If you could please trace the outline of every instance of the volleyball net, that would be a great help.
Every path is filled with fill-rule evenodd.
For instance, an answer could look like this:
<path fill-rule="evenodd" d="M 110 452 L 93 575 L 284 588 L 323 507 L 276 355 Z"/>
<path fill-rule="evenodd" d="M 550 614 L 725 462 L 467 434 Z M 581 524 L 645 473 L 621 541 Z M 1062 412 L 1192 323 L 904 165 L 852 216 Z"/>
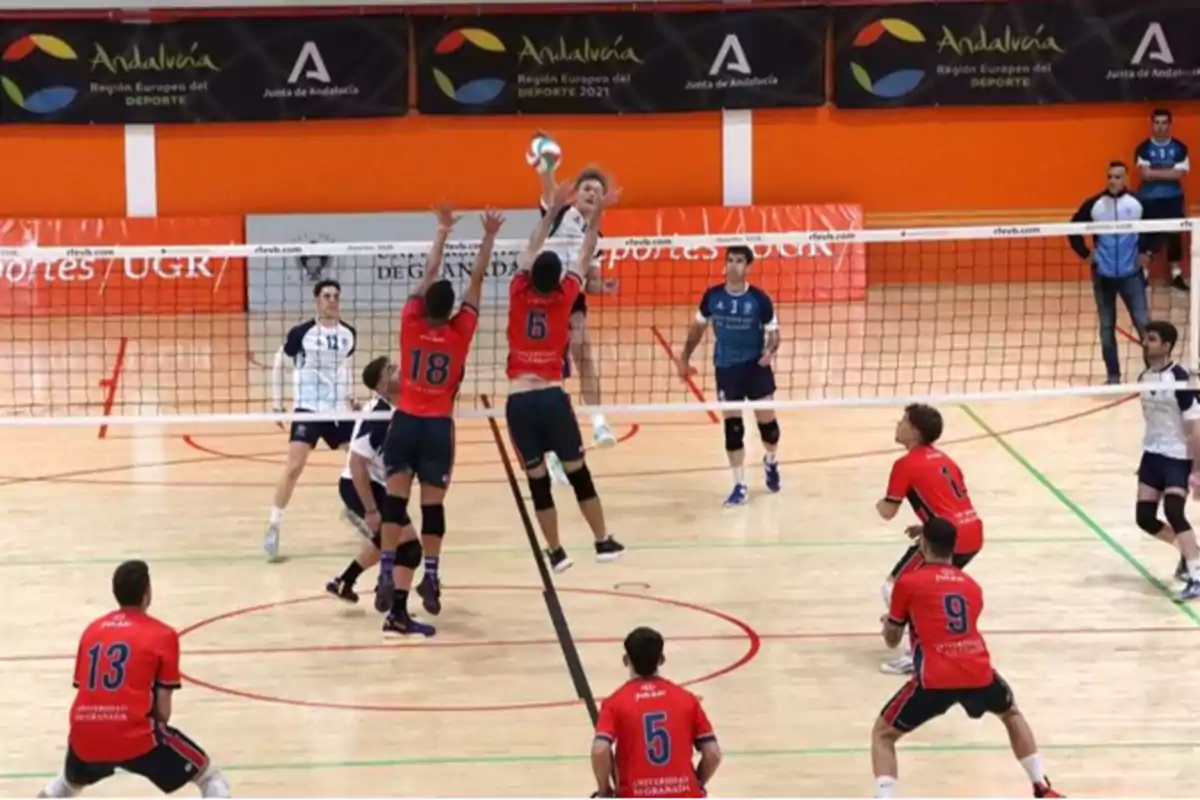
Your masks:
<path fill-rule="evenodd" d="M 586 340 L 566 383 L 580 406 L 580 372 L 595 372 L 602 410 L 611 414 L 738 407 L 716 396 L 710 329 L 687 371 L 681 370 L 680 353 L 706 287 L 723 282 L 724 255 L 730 246 L 748 246 L 756 254 L 749 278 L 773 299 L 782 344 L 773 360 L 779 409 L 904 403 L 918 398 L 953 400 L 1131 392 L 1144 360 L 1126 302 L 1140 292 L 1151 319 L 1171 321 L 1180 331 L 1176 360 L 1193 370 L 1200 355 L 1200 330 L 1195 325 L 1200 295 L 1174 291 L 1162 280 L 1096 281 L 1068 238 L 1078 235 L 1091 251 L 1096 237 L 1121 237 L 1116 246 L 1156 250 L 1160 273 L 1165 235 L 1184 235 L 1186 253 L 1195 258 L 1191 219 L 1147 222 L 832 230 L 782 230 L 760 233 L 604 236 L 601 277 L 614 283 L 609 294 L 589 294 Z M 228 244 L 214 243 L 132 246 L 0 246 L 0 425 L 151 424 L 289 420 L 294 415 L 272 411 L 272 368 L 288 329 L 314 316 L 313 285 L 330 276 L 341 282 L 341 319 L 357 331 L 354 373 L 376 356 L 398 358 L 400 309 L 424 272 L 430 241 L 403 241 Z M 469 359 L 458 405 L 463 418 L 500 414 L 509 383 L 505 375 L 508 292 L 526 232 L 504 229 L 494 251 L 485 282 L 479 329 Z M 443 270 L 462 296 L 479 242 L 467 226 L 447 247 Z M 1110 385 L 1102 351 L 1102 309 L 1115 305 L 1114 339 L 1122 385 Z M 322 418 L 354 418 L 349 408 Z M 152 274 L 171 278 L 151 283 L 137 277 Z M 290 358 L 281 383 L 290 391 Z M 359 400 L 369 392 L 356 384 Z"/>

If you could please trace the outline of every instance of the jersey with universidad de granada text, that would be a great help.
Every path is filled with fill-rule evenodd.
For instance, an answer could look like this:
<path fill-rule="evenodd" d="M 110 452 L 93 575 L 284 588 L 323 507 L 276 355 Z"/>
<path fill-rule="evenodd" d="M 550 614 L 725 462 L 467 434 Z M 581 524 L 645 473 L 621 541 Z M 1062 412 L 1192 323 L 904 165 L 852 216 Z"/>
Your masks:
<path fill-rule="evenodd" d="M 986 644 L 978 629 L 978 621 L 983 609 L 983 591 L 972 578 L 953 565 L 928 563 L 902 576 L 894 585 L 888 618 L 894 623 L 910 625 L 914 663 L 914 675 L 923 687 L 930 689 L 964 689 L 985 687 L 992 682 L 994 674 Z"/>
<path fill-rule="evenodd" d="M 697 697 L 685 689 L 661 677 L 631 679 L 604 701 L 596 728 L 596 736 L 615 745 L 619 797 L 698 797 L 702 794 L 692 761 L 692 751 L 705 741 L 716 739 L 713 729 Z"/>
<path fill-rule="evenodd" d="M 122 608 L 92 622 L 81 636 L 74 671 L 74 682 L 77 692 L 70 713 L 69 741 L 72 751 L 88 763 L 120 763 L 147 753 L 156 746 L 154 718 L 155 690 L 159 688 L 178 689 L 181 684 L 179 661 L 179 637 L 175 630 L 140 610 Z"/>
<path fill-rule="evenodd" d="M 978 552 L 983 546 L 983 525 L 971 501 L 961 469 L 949 456 L 932 446 L 919 446 L 912 449 L 893 464 L 886 493 L 887 500 L 900 503 L 907 499 L 917 517 L 923 522 L 935 517 L 945 519 L 954 524 L 957 530 L 955 554 L 969 554 Z"/>
<path fill-rule="evenodd" d="M 428 320 L 424 298 L 414 295 L 406 303 L 402 313 L 400 342 L 401 346 L 400 387 L 397 408 L 410 415 L 420 417 L 450 417 L 464 376 L 467 357 L 478 325 L 478 309 L 465 302 L 446 324 L 434 325 Z"/>
<path fill-rule="evenodd" d="M 511 380 L 527 374 L 552 382 L 563 380 L 563 361 L 569 342 L 571 308 L 582 290 L 582 281 L 576 273 L 568 272 L 557 289 L 544 295 L 534 289 L 528 273 L 523 271 L 517 274 L 511 282 L 507 332 L 509 351 L 506 374 Z"/>

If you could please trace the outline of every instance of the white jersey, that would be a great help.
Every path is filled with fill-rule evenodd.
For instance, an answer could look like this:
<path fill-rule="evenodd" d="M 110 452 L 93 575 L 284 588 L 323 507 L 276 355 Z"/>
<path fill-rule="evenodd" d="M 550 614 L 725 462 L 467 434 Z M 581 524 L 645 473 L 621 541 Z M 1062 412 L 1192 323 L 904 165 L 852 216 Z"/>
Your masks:
<path fill-rule="evenodd" d="M 341 478 L 351 479 L 350 461 L 351 455 L 356 454 L 368 459 L 368 470 L 371 481 L 386 487 L 387 478 L 383 455 L 383 451 L 389 425 L 389 420 L 361 419 L 356 422 L 351 438 L 347 460 Z M 392 412 L 394 408 L 392 403 L 377 395 L 368 412 Z"/>
<path fill-rule="evenodd" d="M 1170 388 L 1176 386 L 1187 386 L 1190 377 L 1185 369 L 1172 362 L 1161 370 L 1145 369 L 1138 378 L 1139 383 L 1162 384 L 1165 388 L 1142 393 L 1141 400 L 1145 424 L 1143 451 L 1177 459 L 1189 459 L 1185 423 L 1200 423 L 1200 397 L 1195 390 Z"/>
<path fill-rule="evenodd" d="M 572 239 L 581 240 L 587 232 L 588 224 L 587 220 L 581 212 L 573 206 L 568 206 L 559 212 L 549 232 L 548 247 L 558 253 L 563 260 L 564 273 L 577 263 L 581 249 L 579 245 L 554 244 L 555 240 Z M 601 264 L 601 254 L 598 248 L 590 267 L 598 269 Z M 543 203 L 539 209 L 544 216 L 547 212 L 547 207 Z"/>
<path fill-rule="evenodd" d="M 357 337 L 355 329 L 347 323 L 339 321 L 327 327 L 314 319 L 291 328 L 279 353 L 293 360 L 293 409 L 316 412 L 346 410 L 354 396 L 353 363 Z"/>

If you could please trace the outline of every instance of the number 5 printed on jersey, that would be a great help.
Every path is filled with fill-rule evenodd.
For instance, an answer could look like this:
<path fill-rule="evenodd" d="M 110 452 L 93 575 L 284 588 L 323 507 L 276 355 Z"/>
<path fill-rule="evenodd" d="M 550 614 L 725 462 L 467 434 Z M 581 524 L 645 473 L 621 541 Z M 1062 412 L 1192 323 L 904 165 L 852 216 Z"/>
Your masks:
<path fill-rule="evenodd" d="M 531 311 L 527 313 L 526 322 L 526 334 L 529 339 L 533 341 L 539 341 L 545 339 L 548 333 L 547 316 L 545 311 Z"/>
<path fill-rule="evenodd" d="M 649 763 L 656 766 L 664 766 L 670 762 L 672 745 L 670 735 L 666 727 L 668 715 L 664 712 L 654 712 L 643 715 L 644 742 Z"/>

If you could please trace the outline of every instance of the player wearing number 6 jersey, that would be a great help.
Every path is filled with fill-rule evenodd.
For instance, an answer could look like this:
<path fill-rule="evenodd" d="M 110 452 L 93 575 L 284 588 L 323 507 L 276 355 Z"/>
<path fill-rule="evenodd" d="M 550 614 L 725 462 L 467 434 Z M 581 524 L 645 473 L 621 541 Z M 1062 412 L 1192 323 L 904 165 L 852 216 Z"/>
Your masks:
<path fill-rule="evenodd" d="M 896 428 L 895 441 L 907 449 L 907 453 L 895 462 L 892 468 L 885 497 L 876 504 L 877 511 L 884 520 L 893 519 L 906 499 L 922 524 L 935 516 L 949 521 L 958 529 L 953 564 L 964 569 L 983 546 L 983 525 L 971 501 L 961 469 L 948 455 L 933 446 L 941 437 L 945 425 L 939 411 L 929 405 L 913 404 L 907 407 Z M 883 588 L 885 604 L 889 602 L 894 584 L 901 576 L 918 568 L 924 563 L 921 548 L 914 543 L 897 562 Z M 882 665 L 882 671 L 893 674 L 909 674 L 913 668 L 912 656 L 907 653 Z M 906 532 L 910 539 L 915 539 L 921 530 L 918 525 L 909 527 Z"/>
<path fill-rule="evenodd" d="M 469 285 L 461 309 L 453 314 L 455 295 L 452 283 L 439 277 L 446 240 L 456 220 L 448 209 L 438 211 L 438 227 L 422 281 L 403 309 L 400 341 L 401 355 L 399 400 L 384 443 L 384 461 L 387 472 L 387 494 L 382 514 L 380 578 L 376 593 L 376 608 L 391 608 L 383 627 L 385 635 L 435 635 L 434 627 L 413 620 L 407 613 L 407 599 L 415 571 L 425 555 L 425 572 L 418 591 L 429 614 L 440 614 L 439 558 L 446 524 L 443 504 L 454 463 L 454 404 L 464 375 L 467 355 L 478 324 L 478 309 L 484 276 L 491 259 L 495 238 L 504 221 L 502 216 L 489 210 L 482 219 L 484 236 L 471 271 Z M 414 477 L 421 482 L 421 538 L 420 542 L 408 516 L 407 507 Z"/>
<path fill-rule="evenodd" d="M 77 693 L 71 709 L 67 752 L 63 772 L 39 792 L 38 797 L 64 798 L 77 796 L 83 789 L 112 776 L 117 769 L 146 777 L 164 793 L 171 794 L 190 782 L 196 784 L 203 797 L 230 797 L 229 785 L 203 749 L 168 723 L 172 714 L 173 692 L 180 688 L 179 635 L 175 630 L 146 613 L 151 601 L 150 575 L 145 561 L 127 561 L 118 566 L 112 577 L 112 591 L 120 607 L 91 623 L 81 637 L 75 662 L 74 683 Z"/>
<path fill-rule="evenodd" d="M 658 670 L 665 661 L 663 636 L 653 629 L 640 626 L 626 637 L 624 663 L 630 669 L 631 679 L 604 701 L 596 727 L 592 753 L 592 765 L 600 796 L 614 796 L 612 747 L 616 748 L 617 797 L 700 797 L 719 766 L 722 756 L 715 735 L 698 697 L 659 675 Z M 693 748 L 701 753 L 699 764 L 693 767 L 691 756 Z"/>

